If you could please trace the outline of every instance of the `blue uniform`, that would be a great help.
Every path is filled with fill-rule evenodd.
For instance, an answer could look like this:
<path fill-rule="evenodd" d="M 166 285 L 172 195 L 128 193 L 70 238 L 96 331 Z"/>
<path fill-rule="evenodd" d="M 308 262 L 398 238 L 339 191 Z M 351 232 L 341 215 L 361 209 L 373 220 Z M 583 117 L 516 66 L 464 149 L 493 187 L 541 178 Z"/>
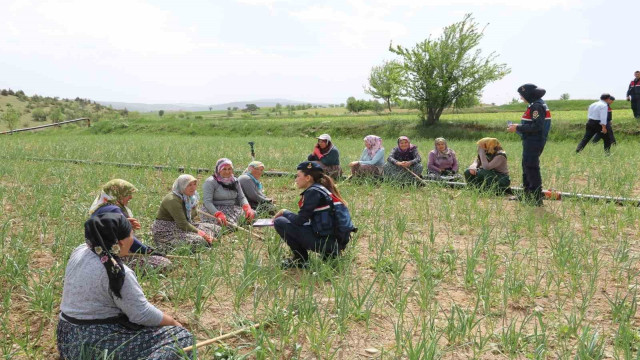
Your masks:
<path fill-rule="evenodd" d="M 523 150 L 522 155 L 523 189 L 526 196 L 530 197 L 539 204 L 541 204 L 542 198 L 542 181 L 540 171 L 540 163 L 539 159 L 544 149 L 551 126 L 551 114 L 545 102 L 541 99 L 537 99 L 531 102 L 521 119 L 521 123 L 515 128 L 522 139 Z"/>

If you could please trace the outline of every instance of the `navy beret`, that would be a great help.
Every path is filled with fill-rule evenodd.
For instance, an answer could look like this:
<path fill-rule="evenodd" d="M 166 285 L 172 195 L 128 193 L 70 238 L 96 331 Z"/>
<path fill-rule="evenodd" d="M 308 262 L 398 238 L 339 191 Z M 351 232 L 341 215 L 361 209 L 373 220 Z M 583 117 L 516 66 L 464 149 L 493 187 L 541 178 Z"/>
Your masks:
<path fill-rule="evenodd" d="M 298 170 L 305 171 L 314 171 L 312 170 L 319 171 L 323 172 L 323 168 L 318 164 L 314 162 L 310 161 L 306 161 L 299 164 L 296 169 Z"/>

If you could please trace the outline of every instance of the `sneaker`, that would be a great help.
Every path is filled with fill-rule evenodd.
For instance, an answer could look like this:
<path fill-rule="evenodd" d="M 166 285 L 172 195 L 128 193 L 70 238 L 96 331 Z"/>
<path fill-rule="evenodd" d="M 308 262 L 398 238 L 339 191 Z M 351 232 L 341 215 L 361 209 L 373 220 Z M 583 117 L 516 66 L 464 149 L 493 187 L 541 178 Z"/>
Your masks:
<path fill-rule="evenodd" d="M 304 261 L 300 259 L 296 258 L 288 258 L 283 260 L 282 259 L 281 268 L 284 269 L 290 269 L 294 268 L 305 269 L 309 267 L 309 265 L 308 261 Z"/>

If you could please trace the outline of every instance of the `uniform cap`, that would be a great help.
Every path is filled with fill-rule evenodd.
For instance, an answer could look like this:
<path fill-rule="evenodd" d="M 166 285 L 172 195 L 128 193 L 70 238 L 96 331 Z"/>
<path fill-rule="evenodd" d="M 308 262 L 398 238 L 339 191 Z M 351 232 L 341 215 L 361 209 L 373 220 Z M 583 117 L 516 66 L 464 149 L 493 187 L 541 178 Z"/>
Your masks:
<path fill-rule="evenodd" d="M 296 169 L 298 170 L 305 171 L 318 171 L 322 172 L 323 168 L 318 164 L 314 162 L 310 161 L 306 161 L 299 164 Z"/>

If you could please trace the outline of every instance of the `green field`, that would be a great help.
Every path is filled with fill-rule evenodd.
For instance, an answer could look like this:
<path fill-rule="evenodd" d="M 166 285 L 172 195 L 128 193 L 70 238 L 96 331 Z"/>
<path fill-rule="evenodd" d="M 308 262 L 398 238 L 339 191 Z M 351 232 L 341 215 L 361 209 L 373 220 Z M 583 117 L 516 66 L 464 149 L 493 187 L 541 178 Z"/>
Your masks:
<path fill-rule="evenodd" d="M 227 358 L 288 359 L 453 359 L 468 358 L 597 359 L 607 357 L 636 360 L 638 353 L 637 279 L 640 272 L 638 234 L 640 228 L 638 207 L 580 200 L 546 201 L 544 208 L 533 208 L 472 190 L 434 186 L 401 188 L 390 184 L 342 182 L 338 185 L 360 230 L 342 258 L 328 265 L 313 257 L 311 269 L 282 271 L 278 263 L 288 252 L 272 229 L 260 230 L 266 241 L 251 239 L 241 233 L 225 235 L 211 251 L 200 254 L 196 263 L 179 260 L 172 272 L 137 275 L 149 301 L 175 317 L 201 340 L 253 323 L 269 319 L 271 325 L 198 352 L 201 358 L 214 358 L 215 349 Z M 248 141 L 255 141 L 257 157 L 269 170 L 292 171 L 314 146 L 313 135 L 328 131 L 334 138 L 344 165 L 361 154 L 363 135 L 381 133 L 388 153 L 400 133 L 412 135 L 425 161 L 435 136 L 447 135 L 464 169 L 475 157 L 475 139 L 496 133 L 507 151 L 513 185 L 520 186 L 521 143 L 516 135 L 503 133 L 505 121 L 519 119 L 520 112 L 445 115 L 441 127 L 419 128 L 415 115 L 367 116 L 342 116 L 225 120 L 146 116 L 139 119 L 103 120 L 90 129 L 73 127 L 1 137 L 0 146 L 0 285 L 4 290 L 0 296 L 0 354 L 6 359 L 55 358 L 55 331 L 66 262 L 72 249 L 84 241 L 82 223 L 99 186 L 112 178 L 125 178 L 140 189 L 129 205 L 144 227 L 138 237 L 149 242 L 148 229 L 164 196 L 179 172 L 57 162 L 33 161 L 28 158 L 53 158 L 210 168 L 219 157 L 231 157 L 239 170 L 250 161 Z M 583 128 L 584 110 L 554 112 L 554 131 L 541 159 L 544 185 L 563 191 L 640 198 L 640 155 L 633 131 L 638 126 L 626 110 L 616 110 L 614 126 L 623 127 L 611 157 L 604 157 L 601 143 L 574 155 L 574 149 Z M 265 190 L 283 207 L 295 210 L 299 195 L 291 178 L 265 178 Z M 380 351 L 373 356 L 364 350 L 373 347 Z M 209 174 L 197 175 L 203 181 Z"/>

